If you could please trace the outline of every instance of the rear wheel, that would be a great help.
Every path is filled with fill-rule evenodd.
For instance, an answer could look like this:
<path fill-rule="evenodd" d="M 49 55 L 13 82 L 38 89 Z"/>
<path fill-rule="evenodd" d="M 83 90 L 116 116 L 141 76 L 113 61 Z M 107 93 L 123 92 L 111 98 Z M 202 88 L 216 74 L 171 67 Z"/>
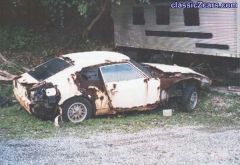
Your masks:
<path fill-rule="evenodd" d="M 79 97 L 75 97 L 77 98 L 73 98 L 65 102 L 63 106 L 63 117 L 64 121 L 70 121 L 74 123 L 79 123 L 91 117 L 93 112 L 93 107 L 91 103 L 85 98 Z"/>
<path fill-rule="evenodd" d="M 182 102 L 182 106 L 184 111 L 189 112 L 193 112 L 195 109 L 197 105 L 198 101 L 198 96 L 199 98 L 197 88 L 194 86 L 189 86 L 183 89 Z"/>

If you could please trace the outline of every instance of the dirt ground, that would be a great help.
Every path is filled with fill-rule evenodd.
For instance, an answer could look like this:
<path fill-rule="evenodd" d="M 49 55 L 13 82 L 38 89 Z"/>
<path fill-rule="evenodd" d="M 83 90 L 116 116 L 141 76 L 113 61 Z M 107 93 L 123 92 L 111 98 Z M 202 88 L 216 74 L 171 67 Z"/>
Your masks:
<path fill-rule="evenodd" d="M 20 165 L 31 164 L 174 164 L 172 165 L 181 164 L 240 164 L 240 127 L 222 128 L 190 127 L 179 127 L 175 126 L 170 128 L 158 128 L 143 130 L 136 133 L 125 133 L 116 131 L 111 133 L 97 133 L 91 134 L 85 137 L 68 136 L 54 137 L 42 139 L 0 140 L 0 165 L 11 164 L 16 164 Z"/>

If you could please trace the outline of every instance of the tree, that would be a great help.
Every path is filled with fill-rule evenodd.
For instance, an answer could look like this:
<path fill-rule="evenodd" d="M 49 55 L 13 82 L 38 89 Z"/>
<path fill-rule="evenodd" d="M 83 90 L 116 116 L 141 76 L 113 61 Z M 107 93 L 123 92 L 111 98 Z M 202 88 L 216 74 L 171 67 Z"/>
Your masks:
<path fill-rule="evenodd" d="M 19 6 L 23 6 L 26 8 L 32 8 L 34 4 L 36 7 L 36 3 L 37 4 L 47 11 L 51 21 L 53 22 L 61 28 L 64 28 L 64 24 L 66 12 L 66 10 L 72 9 L 71 10 L 77 11 L 80 17 L 84 18 L 86 21 L 85 20 L 86 25 L 84 25 L 85 29 L 82 35 L 83 37 L 87 37 L 89 33 L 94 26 L 104 14 L 104 13 L 109 11 L 110 9 L 111 3 L 116 3 L 120 5 L 122 0 L 40 0 L 42 1 L 36 0 L 11 0 L 7 1 L 8 6 L 10 3 L 13 10 Z M 135 0 L 139 3 L 149 3 L 149 0 Z M 2 7 L 4 8 L 4 4 Z"/>

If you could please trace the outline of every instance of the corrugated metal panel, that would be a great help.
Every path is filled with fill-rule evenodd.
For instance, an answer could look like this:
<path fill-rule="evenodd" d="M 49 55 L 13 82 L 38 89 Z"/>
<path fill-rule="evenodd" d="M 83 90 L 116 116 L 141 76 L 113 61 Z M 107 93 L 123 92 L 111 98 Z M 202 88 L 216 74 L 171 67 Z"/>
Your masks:
<path fill-rule="evenodd" d="M 221 56 L 230 57 L 236 57 L 240 58 L 239 47 L 239 28 L 239 9 L 234 8 L 222 9 L 199 9 L 200 22 L 200 26 L 185 26 L 184 23 L 183 9 L 170 9 L 170 25 L 157 25 L 156 23 L 155 6 L 151 5 L 144 6 L 144 10 L 146 25 L 132 25 L 132 8 L 133 2 L 127 1 L 116 8 L 113 8 L 113 14 L 115 30 L 115 42 L 117 46 L 121 46 L 139 48 L 173 51 L 178 52 L 184 52 L 198 54 Z M 187 32 L 193 32 L 212 33 L 214 38 L 208 39 L 171 37 L 146 36 L 146 30 L 155 31 Z M 197 48 L 195 43 L 213 44 L 228 45 L 229 49 L 228 50 L 212 48 Z"/>
<path fill-rule="evenodd" d="M 237 57 L 240 57 L 240 0 L 237 0 L 238 4 L 237 19 L 237 35 L 238 33 L 237 38 Z"/>

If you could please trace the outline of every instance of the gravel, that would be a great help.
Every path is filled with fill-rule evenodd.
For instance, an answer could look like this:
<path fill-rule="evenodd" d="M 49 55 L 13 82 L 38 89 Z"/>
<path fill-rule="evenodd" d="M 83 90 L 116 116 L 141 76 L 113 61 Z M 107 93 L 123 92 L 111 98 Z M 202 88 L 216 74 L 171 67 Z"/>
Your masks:
<path fill-rule="evenodd" d="M 187 164 L 240 164 L 240 128 L 226 128 L 216 129 L 200 127 L 175 127 L 170 128 L 158 128 L 145 130 L 135 133 L 125 133 L 121 132 L 109 133 L 97 133 L 83 137 L 70 136 L 62 137 L 54 137 L 42 139 L 24 139 L 20 140 L 14 139 L 5 139 L 0 140 L 0 165 L 11 164 L 26 165 L 33 164 L 110 164 Z"/>

